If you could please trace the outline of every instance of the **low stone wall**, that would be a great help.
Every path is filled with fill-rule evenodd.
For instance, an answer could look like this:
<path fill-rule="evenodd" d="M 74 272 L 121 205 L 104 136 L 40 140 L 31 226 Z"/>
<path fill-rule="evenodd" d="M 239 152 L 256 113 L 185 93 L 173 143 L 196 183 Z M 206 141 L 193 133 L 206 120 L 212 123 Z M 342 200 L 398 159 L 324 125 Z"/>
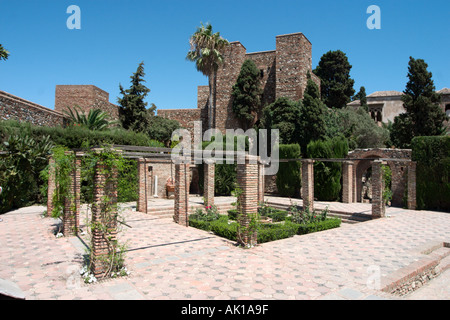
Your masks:
<path fill-rule="evenodd" d="M 0 120 L 16 120 L 22 122 L 29 122 L 34 125 L 55 127 L 53 126 L 63 125 L 66 117 L 61 113 L 26 100 L 0 90 Z"/>

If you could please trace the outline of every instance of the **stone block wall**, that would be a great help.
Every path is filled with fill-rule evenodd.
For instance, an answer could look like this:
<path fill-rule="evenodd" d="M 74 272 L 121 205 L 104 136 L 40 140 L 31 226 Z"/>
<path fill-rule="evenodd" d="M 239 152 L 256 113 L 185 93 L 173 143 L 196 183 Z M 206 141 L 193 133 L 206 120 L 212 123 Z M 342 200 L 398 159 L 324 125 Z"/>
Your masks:
<path fill-rule="evenodd" d="M 0 90 L 0 120 L 15 120 L 21 122 L 29 122 L 34 125 L 54 127 L 55 126 L 63 125 L 66 117 L 62 113 L 42 106 L 5 92 Z"/>
<path fill-rule="evenodd" d="M 198 121 L 202 121 L 203 116 L 202 115 L 202 109 L 161 109 L 157 111 L 157 115 L 163 117 L 167 119 L 175 120 L 179 122 L 181 127 L 186 129 L 190 132 L 192 139 L 194 134 L 194 122 Z M 202 124 L 203 128 L 206 126 Z"/>
<path fill-rule="evenodd" d="M 320 87 L 320 80 L 312 72 L 312 46 L 309 40 L 301 33 L 276 36 L 276 50 L 248 53 L 243 44 L 237 41 L 231 43 L 223 54 L 224 60 L 217 73 L 216 84 L 215 108 L 210 115 L 207 107 L 209 94 L 209 86 L 199 86 L 197 109 L 202 109 L 201 118 L 203 122 L 203 132 L 209 128 L 208 117 L 212 118 L 212 127 L 216 128 L 224 133 L 226 129 L 236 129 L 242 127 L 240 122 L 234 115 L 232 108 L 232 87 L 236 82 L 243 63 L 247 59 L 253 60 L 260 71 L 261 86 L 263 90 L 261 107 L 258 113 L 258 120 L 261 116 L 263 107 L 272 103 L 279 97 L 287 97 L 297 100 L 302 98 L 307 82 L 307 74 L 309 70 L 312 78 Z M 182 122 L 186 114 L 182 112 L 167 112 L 161 109 L 157 114 Z"/>
<path fill-rule="evenodd" d="M 104 91 L 93 85 L 57 85 L 55 93 L 55 110 L 62 113 L 69 107 L 72 108 L 76 105 L 80 107 L 85 113 L 88 113 L 90 109 L 99 109 L 109 114 L 111 120 L 117 120 L 119 116 L 119 111 L 117 106 L 109 102 L 109 93 Z"/>

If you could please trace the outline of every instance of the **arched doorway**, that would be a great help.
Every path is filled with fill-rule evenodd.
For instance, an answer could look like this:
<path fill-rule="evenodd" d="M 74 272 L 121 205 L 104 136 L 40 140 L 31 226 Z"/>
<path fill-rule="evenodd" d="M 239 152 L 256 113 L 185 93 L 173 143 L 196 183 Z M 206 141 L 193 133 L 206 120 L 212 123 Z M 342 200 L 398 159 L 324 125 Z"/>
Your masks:
<path fill-rule="evenodd" d="M 383 149 L 358 149 L 350 152 L 347 158 L 350 160 L 354 159 L 354 183 L 355 197 L 357 202 L 371 202 L 371 169 L 373 161 L 379 159 L 386 159 L 386 163 L 390 167 L 392 174 L 391 188 L 392 192 L 392 206 L 403 206 L 406 184 L 407 182 L 406 177 L 407 171 L 406 167 L 411 159 L 411 150 L 393 149 Z"/>

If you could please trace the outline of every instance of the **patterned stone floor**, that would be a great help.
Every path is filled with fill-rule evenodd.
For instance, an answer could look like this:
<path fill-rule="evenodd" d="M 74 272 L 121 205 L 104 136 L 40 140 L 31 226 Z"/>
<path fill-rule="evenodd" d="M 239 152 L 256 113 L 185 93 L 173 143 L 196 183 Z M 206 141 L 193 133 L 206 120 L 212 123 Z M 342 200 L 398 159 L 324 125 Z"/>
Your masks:
<path fill-rule="evenodd" d="M 422 211 L 411 211 L 395 208 L 389 218 L 354 224 L 344 224 L 340 228 L 263 244 L 251 249 L 237 248 L 234 243 L 204 231 L 178 226 L 169 219 L 160 219 L 128 210 L 123 213 L 127 226 L 123 225 L 120 240 L 127 245 L 126 264 L 131 273 L 128 277 L 107 280 L 92 284 L 82 284 L 79 272 L 83 264 L 83 256 L 86 252 L 87 236 L 56 239 L 53 233 L 58 221 L 54 219 L 41 217 L 45 207 L 35 206 L 11 212 L 1 216 L 0 229 L 0 278 L 15 283 L 29 300 L 115 299 L 190 300 L 230 300 L 239 299 L 292 300 L 341 299 L 353 300 L 366 299 L 450 299 L 448 272 L 435 279 L 427 286 L 410 296 L 399 298 L 380 291 L 383 279 L 423 258 L 423 249 L 440 242 L 450 242 L 450 215 L 446 213 Z"/>

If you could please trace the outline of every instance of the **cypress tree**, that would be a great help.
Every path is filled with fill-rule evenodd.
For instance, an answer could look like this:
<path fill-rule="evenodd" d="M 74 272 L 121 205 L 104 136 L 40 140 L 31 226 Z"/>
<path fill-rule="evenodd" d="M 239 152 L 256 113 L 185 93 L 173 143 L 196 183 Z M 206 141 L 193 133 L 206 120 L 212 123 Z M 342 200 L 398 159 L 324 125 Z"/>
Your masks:
<path fill-rule="evenodd" d="M 325 112 L 326 107 L 321 100 L 319 89 L 315 82 L 311 78 L 308 72 L 308 80 L 304 95 L 300 118 L 300 124 L 301 138 L 300 145 L 304 154 L 306 153 L 306 148 L 309 142 L 322 139 L 325 137 L 326 133 Z"/>
<path fill-rule="evenodd" d="M 246 130 L 254 125 L 261 102 L 262 89 L 260 87 L 260 71 L 252 60 L 246 60 L 243 64 L 236 82 L 232 89 L 232 94 L 233 100 L 232 105 L 232 109 L 237 118 L 240 120 L 244 130 Z"/>

